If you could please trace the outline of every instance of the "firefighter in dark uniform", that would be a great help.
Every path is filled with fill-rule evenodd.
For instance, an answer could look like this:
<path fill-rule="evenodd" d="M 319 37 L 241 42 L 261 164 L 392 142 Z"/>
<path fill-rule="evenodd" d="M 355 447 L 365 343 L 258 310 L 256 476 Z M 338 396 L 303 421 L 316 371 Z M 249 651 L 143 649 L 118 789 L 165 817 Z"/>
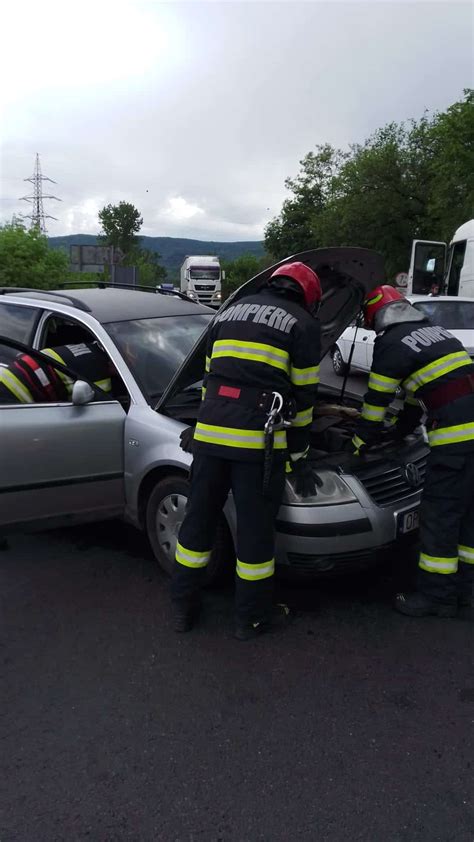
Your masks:
<path fill-rule="evenodd" d="M 286 470 L 294 472 L 296 490 L 304 496 L 316 492 L 316 478 L 307 457 L 314 401 L 319 380 L 320 328 L 316 317 L 321 297 L 321 286 L 318 276 L 302 262 L 281 265 L 272 275 L 268 284 L 257 293 L 241 299 L 216 316 L 209 330 L 202 402 L 191 445 L 191 427 L 183 432 L 183 449 L 191 449 L 194 455 L 190 493 L 185 518 L 180 529 L 172 586 L 176 631 L 188 631 L 197 619 L 200 606 L 200 589 L 215 537 L 218 519 L 231 489 L 237 515 L 237 550 L 235 602 L 237 639 L 245 640 L 267 629 L 270 621 L 274 567 L 274 527 L 284 488 Z M 293 415 L 289 429 L 275 429 L 270 441 L 264 430 L 275 396 L 274 391 L 284 398 L 287 415 Z"/>
<path fill-rule="evenodd" d="M 376 442 L 387 410 L 400 384 L 406 394 L 405 403 L 396 423 L 395 434 L 400 440 L 416 428 L 425 412 L 430 452 L 420 515 L 420 551 L 417 590 L 411 594 L 398 594 L 393 605 L 401 613 L 413 616 L 436 615 L 442 617 L 454 617 L 460 607 L 472 608 L 472 588 L 474 570 L 474 364 L 462 344 L 443 327 L 432 324 L 424 314 L 415 308 L 393 287 L 382 285 L 373 290 L 364 301 L 365 326 L 377 332 L 367 391 L 353 443 L 356 453 Z"/>
<path fill-rule="evenodd" d="M 78 378 L 83 377 L 107 393 L 111 392 L 112 386 L 111 375 L 113 368 L 106 354 L 99 347 L 97 343 L 80 343 L 51 348 L 42 349 L 41 352 L 51 358 L 52 364 L 35 356 L 24 353 L 18 354 L 8 367 L 0 367 L 0 404 L 21 403 L 37 403 L 70 401 L 74 380 L 65 373 L 54 367 L 54 360 L 69 367 Z"/>

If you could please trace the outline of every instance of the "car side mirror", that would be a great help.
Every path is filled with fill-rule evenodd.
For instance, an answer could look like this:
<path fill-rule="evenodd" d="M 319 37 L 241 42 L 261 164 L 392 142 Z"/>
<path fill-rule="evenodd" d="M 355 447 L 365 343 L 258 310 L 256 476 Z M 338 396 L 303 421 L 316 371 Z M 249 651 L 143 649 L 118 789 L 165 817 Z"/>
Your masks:
<path fill-rule="evenodd" d="M 72 395 L 72 403 L 76 406 L 81 406 L 89 403 L 93 401 L 95 397 L 95 393 L 92 387 L 85 381 L 78 380 L 73 384 Z"/>

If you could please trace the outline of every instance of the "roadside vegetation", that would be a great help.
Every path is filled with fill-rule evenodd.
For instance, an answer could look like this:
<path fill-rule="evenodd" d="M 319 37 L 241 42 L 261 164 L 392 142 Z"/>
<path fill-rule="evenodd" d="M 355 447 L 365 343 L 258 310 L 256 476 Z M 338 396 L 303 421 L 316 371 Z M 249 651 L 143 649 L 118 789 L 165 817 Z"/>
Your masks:
<path fill-rule="evenodd" d="M 448 241 L 458 226 L 474 216 L 474 89 L 465 89 L 463 98 L 444 111 L 402 123 L 391 123 L 373 133 L 363 144 L 356 144 L 343 151 L 326 143 L 318 145 L 301 160 L 299 172 L 284 183 L 291 194 L 284 202 L 280 213 L 266 227 L 264 241 L 266 252 L 263 257 L 248 253 L 231 260 L 221 260 L 226 276 L 223 286 L 224 299 L 246 280 L 277 260 L 298 252 L 317 247 L 353 245 L 375 249 L 384 255 L 389 280 L 398 272 L 407 270 L 412 238 Z M 78 274 L 69 272 L 69 254 L 63 249 L 50 247 L 47 238 L 36 229 L 26 229 L 20 220 L 0 226 L 0 285 L 51 288 L 68 281 L 78 281 Z M 158 252 L 143 247 L 139 234 L 143 221 L 139 210 L 123 200 L 117 205 L 107 205 L 99 213 L 99 243 L 115 247 L 122 265 L 138 266 L 140 284 L 153 286 L 166 280 L 167 276 Z M 108 280 L 107 271 L 100 275 L 81 274 L 81 281 Z M 212 243 L 213 251 L 218 254 L 218 243 Z"/>
<path fill-rule="evenodd" d="M 398 124 L 391 123 L 378 130 L 363 143 L 350 146 L 346 151 L 327 144 L 318 145 L 301 160 L 298 174 L 284 182 L 291 195 L 283 204 L 280 214 L 268 224 L 265 233 L 265 248 L 276 260 L 309 248 L 331 246 L 359 246 L 375 249 L 383 254 L 390 279 L 399 271 L 407 271 L 411 242 L 415 238 L 449 241 L 456 228 L 474 215 L 474 90 L 466 89 L 462 99 L 441 113 L 424 114 L 421 119 Z"/>

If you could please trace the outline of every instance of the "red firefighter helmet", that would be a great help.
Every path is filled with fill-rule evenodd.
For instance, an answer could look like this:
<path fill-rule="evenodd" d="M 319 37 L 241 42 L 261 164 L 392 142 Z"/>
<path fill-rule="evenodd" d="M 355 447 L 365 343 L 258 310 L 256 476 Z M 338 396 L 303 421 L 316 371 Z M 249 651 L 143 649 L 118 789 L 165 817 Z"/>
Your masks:
<path fill-rule="evenodd" d="M 289 278 L 295 281 L 302 288 L 306 306 L 310 309 L 321 300 L 322 293 L 320 280 L 316 273 L 310 268 L 302 262 L 285 263 L 277 268 L 272 274 L 270 280 L 276 277 L 281 276 Z"/>
<path fill-rule="evenodd" d="M 377 312 L 384 307 L 388 305 L 401 300 L 405 300 L 403 294 L 393 287 L 389 285 L 379 285 L 368 293 L 363 303 L 364 320 L 366 329 L 373 329 L 374 319 Z"/>

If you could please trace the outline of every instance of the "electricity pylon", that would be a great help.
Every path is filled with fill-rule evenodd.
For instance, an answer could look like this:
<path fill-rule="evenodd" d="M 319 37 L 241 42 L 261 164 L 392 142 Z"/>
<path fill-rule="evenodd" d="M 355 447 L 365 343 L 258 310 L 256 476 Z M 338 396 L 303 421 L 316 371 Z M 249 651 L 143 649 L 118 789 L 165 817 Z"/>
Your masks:
<path fill-rule="evenodd" d="M 43 234 L 47 234 L 46 219 L 51 219 L 56 220 L 56 218 L 45 213 L 43 203 L 43 199 L 52 199 L 62 201 L 58 197 L 43 194 L 42 181 L 48 181 L 52 183 L 56 183 L 51 179 L 42 175 L 39 155 L 37 152 L 34 172 L 32 176 L 23 180 L 33 183 L 33 195 L 21 197 L 22 200 L 32 203 L 32 210 L 31 214 L 24 214 L 23 217 L 31 219 L 31 227 L 36 228 Z"/>

